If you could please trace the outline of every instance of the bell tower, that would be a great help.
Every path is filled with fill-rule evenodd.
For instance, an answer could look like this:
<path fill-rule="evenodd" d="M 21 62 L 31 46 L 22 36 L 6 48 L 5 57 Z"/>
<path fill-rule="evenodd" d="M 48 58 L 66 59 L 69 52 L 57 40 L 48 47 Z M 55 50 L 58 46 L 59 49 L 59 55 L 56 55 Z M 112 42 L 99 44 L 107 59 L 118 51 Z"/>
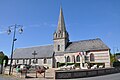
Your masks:
<path fill-rule="evenodd" d="M 53 35 L 54 45 L 54 51 L 57 52 L 61 52 L 65 51 L 67 45 L 69 41 L 69 35 L 67 31 L 66 30 L 64 19 L 62 8 L 61 6 L 60 8 L 60 12 L 58 22 L 57 30 L 55 31 Z"/>

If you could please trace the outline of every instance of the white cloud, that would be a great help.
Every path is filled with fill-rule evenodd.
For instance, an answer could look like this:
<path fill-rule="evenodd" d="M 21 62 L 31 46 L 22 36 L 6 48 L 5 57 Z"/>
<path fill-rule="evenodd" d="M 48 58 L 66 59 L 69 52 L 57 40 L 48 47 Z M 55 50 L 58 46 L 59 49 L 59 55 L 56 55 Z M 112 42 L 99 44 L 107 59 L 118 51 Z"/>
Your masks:
<path fill-rule="evenodd" d="M 47 27 L 56 27 L 58 25 L 54 24 L 53 24 L 45 22 L 44 23 L 38 24 L 34 24 L 25 26 L 26 29 L 26 27 L 29 28 L 27 27 L 31 28 L 29 27 L 33 28 L 34 26 L 34 28 Z M 23 25 L 23 27 L 24 27 L 24 26 Z"/>
<path fill-rule="evenodd" d="M 2 34 L 6 33 L 6 31 L 0 31 L 0 34 Z"/>

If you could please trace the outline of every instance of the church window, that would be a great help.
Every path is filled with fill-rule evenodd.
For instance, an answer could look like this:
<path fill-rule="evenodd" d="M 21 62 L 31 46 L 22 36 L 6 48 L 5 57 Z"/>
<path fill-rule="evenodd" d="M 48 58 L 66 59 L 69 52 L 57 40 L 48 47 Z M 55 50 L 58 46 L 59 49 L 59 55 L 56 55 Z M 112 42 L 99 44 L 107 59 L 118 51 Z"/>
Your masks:
<path fill-rule="evenodd" d="M 31 64 L 31 59 L 29 59 L 29 64 Z"/>
<path fill-rule="evenodd" d="M 58 36 L 59 37 L 61 37 L 61 31 L 59 29 Z"/>
<path fill-rule="evenodd" d="M 70 62 L 70 58 L 71 57 L 67 56 L 67 62 Z"/>
<path fill-rule="evenodd" d="M 80 57 L 81 56 L 77 55 L 76 60 L 78 62 L 80 62 Z"/>
<path fill-rule="evenodd" d="M 38 63 L 38 59 L 36 59 L 36 63 Z"/>
<path fill-rule="evenodd" d="M 47 63 L 47 59 L 45 58 L 44 57 L 43 63 L 46 64 Z"/>
<path fill-rule="evenodd" d="M 90 55 L 90 61 L 94 61 L 94 54 L 92 52 Z"/>
<path fill-rule="evenodd" d="M 23 58 L 23 63 L 24 65 L 25 61 Z"/>
<path fill-rule="evenodd" d="M 55 37 L 57 38 L 57 33 L 55 33 Z"/>
<path fill-rule="evenodd" d="M 85 56 L 85 61 L 88 61 L 89 59 L 89 57 L 87 56 Z"/>
<path fill-rule="evenodd" d="M 19 60 L 17 60 L 17 63 L 19 63 Z"/>
<path fill-rule="evenodd" d="M 60 45 L 58 45 L 58 51 L 60 51 Z"/>

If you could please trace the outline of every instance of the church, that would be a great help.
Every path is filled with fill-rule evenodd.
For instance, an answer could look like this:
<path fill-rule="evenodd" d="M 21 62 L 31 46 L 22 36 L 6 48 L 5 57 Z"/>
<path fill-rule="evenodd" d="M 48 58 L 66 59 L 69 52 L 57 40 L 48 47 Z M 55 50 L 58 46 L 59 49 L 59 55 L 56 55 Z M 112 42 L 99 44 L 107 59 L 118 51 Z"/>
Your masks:
<path fill-rule="evenodd" d="M 92 39 L 77 41 L 70 42 L 69 38 L 69 34 L 66 29 L 63 13 L 62 8 L 60 8 L 60 12 L 58 21 L 58 25 L 56 30 L 53 34 L 53 44 L 49 45 L 39 46 L 32 47 L 20 48 L 15 49 L 14 52 L 13 57 L 13 61 L 12 65 L 23 64 L 32 64 L 30 65 L 36 64 L 41 65 L 45 65 L 51 68 L 55 68 L 59 67 L 60 64 L 83 64 L 83 65 L 87 63 L 90 66 L 97 64 L 98 65 L 103 65 L 106 69 L 106 67 L 110 67 L 110 49 L 100 38 Z"/>

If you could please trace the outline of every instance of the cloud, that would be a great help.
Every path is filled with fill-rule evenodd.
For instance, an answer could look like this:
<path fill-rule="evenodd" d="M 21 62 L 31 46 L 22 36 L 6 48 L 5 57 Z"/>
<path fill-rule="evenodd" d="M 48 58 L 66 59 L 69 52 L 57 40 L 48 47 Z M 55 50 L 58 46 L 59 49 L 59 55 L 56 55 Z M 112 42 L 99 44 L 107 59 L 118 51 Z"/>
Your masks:
<path fill-rule="evenodd" d="M 38 24 L 34 24 L 25 26 L 25 28 L 29 28 L 27 27 L 32 28 L 34 28 L 32 27 L 36 28 L 49 27 L 56 27 L 58 25 L 54 24 L 45 22 L 44 23 Z M 24 27 L 24 26 L 23 25 L 23 27 Z"/>
<path fill-rule="evenodd" d="M 6 31 L 0 31 L 0 34 L 2 34 L 6 33 Z"/>

